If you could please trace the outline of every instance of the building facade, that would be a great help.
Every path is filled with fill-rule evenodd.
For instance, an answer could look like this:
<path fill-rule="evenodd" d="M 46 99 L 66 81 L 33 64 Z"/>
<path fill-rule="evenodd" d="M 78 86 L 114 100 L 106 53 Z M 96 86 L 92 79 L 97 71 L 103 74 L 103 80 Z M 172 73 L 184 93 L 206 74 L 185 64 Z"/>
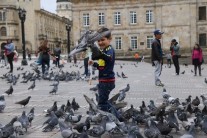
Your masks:
<path fill-rule="evenodd" d="M 144 54 L 149 53 L 150 55 L 151 43 L 154 37 L 153 32 L 155 29 L 159 29 L 165 32 L 162 39 L 163 49 L 169 52 L 170 42 L 173 38 L 177 39 L 181 46 L 181 50 L 185 53 L 190 52 L 196 42 L 198 42 L 204 49 L 207 45 L 206 39 L 207 27 L 206 12 L 207 0 L 73 0 L 72 12 L 73 29 L 73 33 L 74 43 L 76 43 L 82 32 L 88 29 L 96 30 L 103 26 L 107 27 L 112 30 L 113 39 L 112 44 L 116 51 L 117 55 L 124 56 L 131 56 L 138 51 Z"/>
<path fill-rule="evenodd" d="M 21 8 L 26 10 L 26 19 L 24 24 L 25 26 L 25 33 L 26 49 L 28 49 L 33 52 L 36 51 L 39 45 L 41 40 L 47 39 L 49 43 L 48 44 L 52 51 L 56 44 L 61 44 L 62 51 L 65 52 L 67 51 L 67 34 L 66 27 L 65 29 L 66 24 L 70 24 L 71 22 L 70 20 L 64 17 L 61 17 L 56 14 L 51 13 L 40 8 L 40 0 L 1 0 L 0 7 L 0 42 L 2 50 L 4 46 L 7 39 L 12 39 L 16 46 L 17 51 L 22 52 L 22 43 L 21 22 L 18 13 L 18 8 Z"/>

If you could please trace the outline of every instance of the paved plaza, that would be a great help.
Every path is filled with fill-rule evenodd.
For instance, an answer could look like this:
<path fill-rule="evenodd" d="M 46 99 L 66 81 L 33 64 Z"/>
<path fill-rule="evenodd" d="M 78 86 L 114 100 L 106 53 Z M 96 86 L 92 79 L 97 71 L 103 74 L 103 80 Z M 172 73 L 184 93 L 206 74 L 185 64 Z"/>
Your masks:
<path fill-rule="evenodd" d="M 23 109 L 28 113 L 31 108 L 35 106 L 35 118 L 33 121 L 32 125 L 24 136 L 20 136 L 20 138 L 61 138 L 59 129 L 55 129 L 51 132 L 46 133 L 42 132 L 42 123 L 47 119 L 43 110 L 47 109 L 51 107 L 54 101 L 58 101 L 58 108 L 62 104 L 66 104 L 67 100 L 70 99 L 75 98 L 81 108 L 74 114 L 81 114 L 85 115 L 88 108 L 89 107 L 84 98 L 83 93 L 92 98 L 95 98 L 94 92 L 90 91 L 89 89 L 97 84 L 97 80 L 93 80 L 91 85 L 86 81 L 81 80 L 75 81 L 76 80 L 67 82 L 61 81 L 58 90 L 57 95 L 50 95 L 49 92 L 53 87 L 49 86 L 52 82 L 45 80 L 36 80 L 36 86 L 34 90 L 27 90 L 32 83 L 30 81 L 26 84 L 19 82 L 23 79 L 20 79 L 14 87 L 14 94 L 9 96 L 5 95 L 6 107 L 3 113 L 0 113 L 0 123 L 4 124 L 8 122 L 15 116 L 21 116 Z M 134 107 L 138 108 L 143 100 L 145 101 L 148 106 L 149 100 L 153 99 L 157 105 L 161 104 L 163 99 L 161 93 L 163 88 L 154 85 L 154 69 L 151 64 L 143 62 L 138 63 L 126 61 L 116 61 L 115 70 L 115 74 L 117 71 L 120 75 L 122 71 L 128 78 L 116 78 L 116 88 L 112 91 L 111 96 L 117 93 L 120 89 L 124 88 L 128 84 L 130 84 L 130 89 L 125 99 L 129 103 L 126 109 L 130 107 L 130 103 L 134 105 Z M 195 76 L 191 71 L 193 68 L 192 64 L 187 66 L 181 65 L 181 72 L 185 71 L 185 73 L 178 76 L 175 75 L 175 71 L 174 66 L 167 68 L 166 65 L 163 65 L 163 69 L 161 77 L 162 82 L 163 82 L 168 93 L 174 97 L 179 97 L 183 102 L 187 97 L 188 95 L 192 95 L 193 100 L 195 96 L 199 96 L 202 94 L 206 94 L 207 90 L 207 85 L 204 81 L 204 78 L 207 77 L 207 66 L 202 64 L 202 76 Z M 63 69 L 65 71 L 75 71 L 79 70 L 82 74 L 84 71 L 84 67 L 80 68 L 83 64 L 83 61 L 78 61 L 78 67 L 73 66 L 73 63 L 66 63 Z M 0 94 L 4 94 L 4 92 L 8 89 L 10 85 L 4 80 L 0 79 Z M 27 97 L 31 96 L 29 104 L 24 108 L 14 103 Z M 31 70 L 31 66 L 25 66 L 23 70 L 19 71 L 18 72 L 16 68 L 20 66 L 21 61 L 17 61 L 19 62 L 14 63 L 14 74 L 18 74 L 27 70 Z M 171 133 L 176 138 L 181 136 L 185 132 L 181 131 L 176 133 L 174 129 Z M 5 67 L 0 70 L 0 76 L 10 70 Z M 201 131 L 195 138 L 202 138 L 207 137 Z M 29 64 L 33 62 L 35 61 L 29 61 Z M 59 69 L 54 69 L 55 72 Z M 94 73 L 97 75 L 97 71 Z M 51 65 L 51 67 L 55 65 Z"/>

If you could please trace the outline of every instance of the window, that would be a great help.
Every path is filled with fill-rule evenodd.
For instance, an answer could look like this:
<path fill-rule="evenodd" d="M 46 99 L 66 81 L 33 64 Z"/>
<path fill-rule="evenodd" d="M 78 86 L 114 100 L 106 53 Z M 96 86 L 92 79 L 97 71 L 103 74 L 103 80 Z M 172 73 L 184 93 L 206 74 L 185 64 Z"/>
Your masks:
<path fill-rule="evenodd" d="M 148 23 L 152 23 L 152 10 L 147 10 L 146 13 L 146 22 Z"/>
<path fill-rule="evenodd" d="M 114 15 L 114 24 L 116 25 L 120 25 L 121 23 L 121 13 L 119 12 L 115 12 Z"/>
<path fill-rule="evenodd" d="M 2 21 L 6 21 L 6 12 L 3 12 L 2 17 Z"/>
<path fill-rule="evenodd" d="M 199 20 L 206 20 L 206 7 L 204 5 L 203 7 L 199 7 Z"/>
<path fill-rule="evenodd" d="M 6 29 L 6 27 L 1 27 L 0 32 L 0 36 L 7 36 Z"/>
<path fill-rule="evenodd" d="M 85 13 L 84 15 L 83 13 L 83 25 L 85 26 L 89 26 L 90 25 L 89 22 L 89 13 Z"/>
<path fill-rule="evenodd" d="M 147 48 L 151 48 L 153 37 L 154 36 L 147 36 Z"/>
<path fill-rule="evenodd" d="M 122 42 L 121 37 L 115 37 L 115 45 L 117 50 L 122 49 Z"/>
<path fill-rule="evenodd" d="M 137 36 L 132 36 L 131 39 L 131 48 L 133 49 L 137 49 L 138 47 L 138 45 Z"/>
<path fill-rule="evenodd" d="M 130 11 L 130 24 L 136 24 L 137 22 L 137 13 L 133 11 Z"/>
<path fill-rule="evenodd" d="M 199 34 L 199 42 L 200 46 L 206 46 L 207 45 L 206 42 L 206 33 L 202 33 L 204 34 Z"/>
<path fill-rule="evenodd" d="M 99 25 L 104 25 L 105 23 L 105 18 L 104 13 L 99 13 Z"/>

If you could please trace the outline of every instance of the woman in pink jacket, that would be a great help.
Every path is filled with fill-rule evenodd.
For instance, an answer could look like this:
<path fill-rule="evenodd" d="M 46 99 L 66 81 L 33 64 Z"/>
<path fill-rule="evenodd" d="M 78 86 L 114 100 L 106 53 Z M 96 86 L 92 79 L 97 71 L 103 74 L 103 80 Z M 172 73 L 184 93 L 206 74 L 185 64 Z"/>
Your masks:
<path fill-rule="evenodd" d="M 199 71 L 199 76 L 201 76 L 201 65 L 203 61 L 203 57 L 202 50 L 199 45 L 200 44 L 195 44 L 192 54 L 192 62 L 194 66 L 194 70 L 195 74 L 194 76 L 198 75 L 197 74 L 197 67 Z"/>

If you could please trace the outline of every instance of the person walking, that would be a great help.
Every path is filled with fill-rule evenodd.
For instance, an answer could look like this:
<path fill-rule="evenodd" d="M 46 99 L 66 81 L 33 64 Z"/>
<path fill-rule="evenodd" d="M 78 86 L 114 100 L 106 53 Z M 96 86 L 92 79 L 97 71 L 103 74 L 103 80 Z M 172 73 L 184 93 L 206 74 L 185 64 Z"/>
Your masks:
<path fill-rule="evenodd" d="M 88 64 L 89 58 L 88 50 L 85 50 L 82 54 L 82 58 L 84 58 L 84 74 L 82 75 L 85 75 L 87 77 L 89 74 Z"/>
<path fill-rule="evenodd" d="M 40 61 L 41 59 L 42 71 L 43 76 L 45 73 L 45 69 L 46 69 L 45 65 L 47 65 L 47 70 L 49 70 L 50 64 L 50 54 L 52 57 L 50 49 L 48 47 L 48 40 L 44 40 L 40 47 L 39 48 L 38 52 L 36 53 L 40 53 L 41 57 Z"/>
<path fill-rule="evenodd" d="M 98 105 L 99 109 L 107 112 L 111 112 L 113 114 L 121 121 L 122 121 L 123 117 L 121 117 L 121 116 L 112 104 L 108 101 L 110 92 L 115 88 L 115 74 L 113 70 L 114 70 L 115 56 L 115 52 L 113 48 L 110 43 L 112 39 L 111 32 L 108 28 L 103 27 L 97 31 L 98 34 L 102 36 L 102 37 L 98 42 L 100 49 L 97 47 L 93 47 L 91 48 L 92 52 L 92 60 L 89 60 L 89 65 L 93 65 L 95 67 L 99 70 L 99 75 L 98 94 Z M 94 60 L 99 60 L 98 61 L 98 63 L 93 61 Z"/>
<path fill-rule="evenodd" d="M 192 62 L 194 66 L 194 72 L 195 72 L 194 76 L 197 76 L 197 69 L 198 67 L 199 75 L 200 77 L 201 75 L 201 65 L 203 62 L 203 57 L 202 50 L 199 45 L 200 44 L 195 44 L 192 54 Z"/>
<path fill-rule="evenodd" d="M 136 52 L 134 56 L 135 60 L 135 62 L 137 62 L 138 64 L 139 54 Z"/>
<path fill-rule="evenodd" d="M 163 59 L 163 51 L 162 51 L 160 39 L 162 38 L 162 34 L 165 33 L 160 31 L 161 30 L 155 30 L 154 33 L 155 38 L 152 42 L 152 46 L 151 55 L 152 65 L 155 66 L 155 73 L 154 71 L 155 79 L 155 85 L 158 86 L 162 86 L 163 88 L 164 84 L 161 82 L 160 77 L 162 69 Z"/>
<path fill-rule="evenodd" d="M 8 62 L 10 66 L 10 70 L 9 73 L 13 73 L 13 65 L 14 51 L 15 46 L 14 45 L 11 39 L 9 39 L 8 41 L 7 39 L 7 44 L 5 46 L 5 52 Z"/>
<path fill-rule="evenodd" d="M 180 52 L 179 54 L 180 48 L 180 47 L 177 41 L 175 40 L 177 39 L 172 39 L 170 49 L 173 61 L 173 63 L 175 67 L 176 76 L 177 75 L 179 75 L 180 69 L 179 64 L 179 60 Z"/>
<path fill-rule="evenodd" d="M 56 48 L 55 46 L 53 53 L 54 52 L 55 59 L 55 63 L 56 67 L 60 67 L 60 59 L 61 49 L 59 43 L 57 46 L 56 44 Z"/>

